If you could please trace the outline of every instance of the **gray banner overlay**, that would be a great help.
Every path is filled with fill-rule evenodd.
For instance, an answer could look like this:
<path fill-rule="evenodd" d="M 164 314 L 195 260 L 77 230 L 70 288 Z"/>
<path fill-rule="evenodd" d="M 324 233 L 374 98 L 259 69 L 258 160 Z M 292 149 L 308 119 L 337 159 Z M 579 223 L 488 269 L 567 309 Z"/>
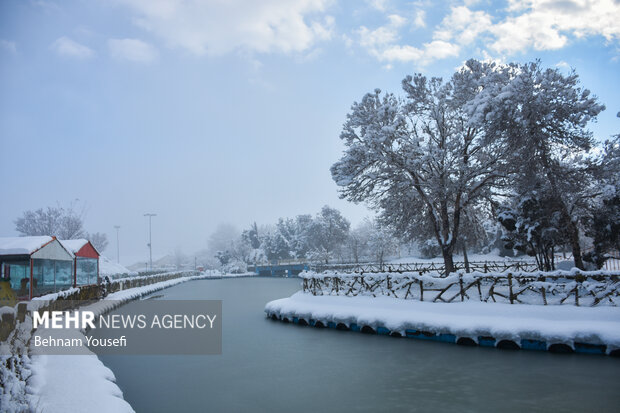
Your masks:
<path fill-rule="evenodd" d="M 92 354 L 103 355 L 199 355 L 222 354 L 222 302 L 218 300 L 141 300 L 124 303 L 108 301 L 104 304 L 117 308 L 100 316 L 94 316 L 99 303 L 79 307 L 77 310 L 49 311 L 29 314 L 33 317 L 33 325 L 38 325 L 30 340 L 30 354 L 67 355 Z M 83 333 L 79 330 L 85 328 L 87 332 Z"/>

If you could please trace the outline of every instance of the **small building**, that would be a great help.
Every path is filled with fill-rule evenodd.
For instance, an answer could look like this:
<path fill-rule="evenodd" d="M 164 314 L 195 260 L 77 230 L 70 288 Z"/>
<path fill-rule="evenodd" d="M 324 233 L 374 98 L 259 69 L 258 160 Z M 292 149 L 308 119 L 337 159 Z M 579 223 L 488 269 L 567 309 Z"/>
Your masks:
<path fill-rule="evenodd" d="M 18 300 L 28 300 L 34 297 L 67 289 L 73 287 L 75 278 L 73 269 L 74 257 L 54 236 L 32 236 L 28 237 L 0 237 L 0 282 L 3 290 L 9 288 Z"/>
<path fill-rule="evenodd" d="M 60 240 L 61 244 L 74 256 L 73 266 L 74 286 L 82 285 L 97 284 L 99 281 L 99 260 L 100 254 L 92 244 L 91 242 L 86 239 L 75 239 L 71 240 Z"/>

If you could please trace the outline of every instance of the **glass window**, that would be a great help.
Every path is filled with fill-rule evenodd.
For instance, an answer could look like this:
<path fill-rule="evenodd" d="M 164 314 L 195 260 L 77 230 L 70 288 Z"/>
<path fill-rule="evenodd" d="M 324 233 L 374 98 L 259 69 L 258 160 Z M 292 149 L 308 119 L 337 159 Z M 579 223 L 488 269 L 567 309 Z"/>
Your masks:
<path fill-rule="evenodd" d="M 77 285 L 81 285 L 94 284 L 97 282 L 97 259 L 91 258 L 86 258 L 78 257 L 76 262 L 77 268 Z"/>
<path fill-rule="evenodd" d="M 33 259 L 33 296 L 38 296 L 66 289 L 73 286 L 73 274 L 71 261 L 61 261 L 45 259 Z"/>
<path fill-rule="evenodd" d="M 28 295 L 29 293 L 28 287 L 30 274 L 29 262 L 25 261 L 20 262 L 14 262 L 2 263 L 2 279 L 10 282 L 11 289 L 15 291 L 18 296 Z"/>
<path fill-rule="evenodd" d="M 55 261 L 55 290 L 58 291 L 67 289 L 73 287 L 73 280 L 72 261 Z"/>

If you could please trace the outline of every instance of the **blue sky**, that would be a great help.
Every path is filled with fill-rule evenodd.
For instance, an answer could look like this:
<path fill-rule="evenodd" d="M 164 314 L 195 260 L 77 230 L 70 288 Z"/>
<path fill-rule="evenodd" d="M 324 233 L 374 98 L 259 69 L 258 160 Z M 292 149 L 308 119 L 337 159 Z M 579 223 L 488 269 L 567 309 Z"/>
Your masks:
<path fill-rule="evenodd" d="M 343 152 L 338 136 L 352 103 L 374 88 L 398 92 L 403 76 L 417 72 L 447 77 L 469 57 L 507 62 L 540 59 L 545 67 L 575 68 L 582 81 L 608 108 L 591 128 L 601 141 L 620 131 L 620 37 L 620 2 L 616 0 L 568 1 L 534 0 L 484 1 L 419 1 L 239 0 L 223 1 L 119 0 L 16 1 L 5 0 L 0 3 L 0 165 L 4 201 L 0 207 L 0 235 L 15 236 L 13 221 L 24 210 L 78 201 L 86 210 L 86 230 L 106 232 L 112 240 L 106 254 L 115 258 L 114 225 L 121 225 L 121 262 L 128 264 L 147 258 L 147 211 L 159 214 L 153 219 L 154 257 L 162 256 L 178 248 L 191 252 L 205 247 L 207 238 L 220 221 L 231 223 L 241 229 L 256 221 L 260 224 L 274 223 L 278 217 L 317 212 L 324 203 L 337 207 L 356 224 L 370 212 L 339 199 L 328 169 Z"/>

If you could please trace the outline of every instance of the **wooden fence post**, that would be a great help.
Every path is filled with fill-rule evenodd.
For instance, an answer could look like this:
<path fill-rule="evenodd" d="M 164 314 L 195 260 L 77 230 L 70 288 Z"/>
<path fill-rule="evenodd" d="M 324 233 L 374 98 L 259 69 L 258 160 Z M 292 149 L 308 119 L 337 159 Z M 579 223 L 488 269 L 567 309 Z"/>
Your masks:
<path fill-rule="evenodd" d="M 419 282 L 420 288 L 420 301 L 423 301 L 424 290 L 423 283 L 423 282 L 420 278 Z"/>
<path fill-rule="evenodd" d="M 509 294 L 510 304 L 513 304 L 514 302 L 513 290 L 512 279 L 513 278 L 511 273 L 509 273 L 508 276 L 509 290 Z"/>

